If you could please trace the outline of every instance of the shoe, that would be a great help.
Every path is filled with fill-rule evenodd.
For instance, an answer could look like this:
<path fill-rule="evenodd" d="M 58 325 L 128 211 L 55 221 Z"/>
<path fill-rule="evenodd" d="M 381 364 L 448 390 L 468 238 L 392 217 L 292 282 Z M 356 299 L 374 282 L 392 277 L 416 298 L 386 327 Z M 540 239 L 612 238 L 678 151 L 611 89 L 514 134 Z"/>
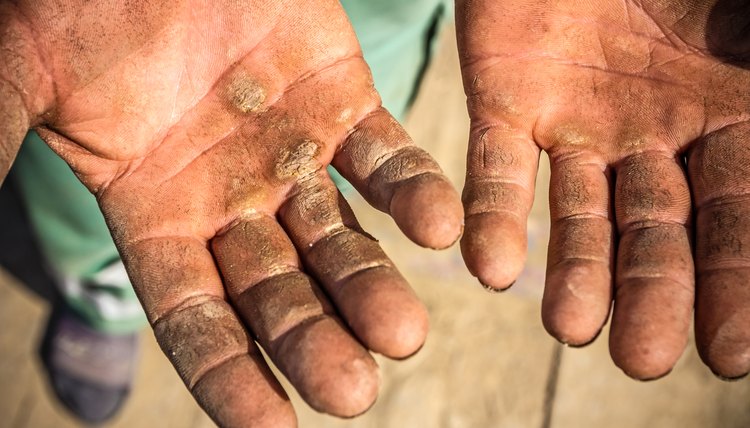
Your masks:
<path fill-rule="evenodd" d="M 139 350 L 138 334 L 113 335 L 97 331 L 91 328 L 70 309 L 63 304 L 56 304 L 48 323 L 41 350 L 42 361 L 48 375 L 52 389 L 57 397 L 76 417 L 89 424 L 100 424 L 109 420 L 120 410 L 129 395 L 132 387 Z"/>

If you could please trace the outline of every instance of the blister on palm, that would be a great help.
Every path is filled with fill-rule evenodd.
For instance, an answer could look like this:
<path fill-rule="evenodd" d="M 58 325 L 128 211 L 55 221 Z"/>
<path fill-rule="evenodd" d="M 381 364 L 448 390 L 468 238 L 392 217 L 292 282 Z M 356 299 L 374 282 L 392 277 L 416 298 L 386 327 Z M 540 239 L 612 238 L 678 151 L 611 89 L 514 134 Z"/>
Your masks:
<path fill-rule="evenodd" d="M 391 214 L 405 233 L 421 245 L 439 248 L 450 245 L 461 234 L 462 210 L 456 194 L 432 159 L 415 145 L 381 105 L 366 64 L 340 3 L 332 0 L 311 1 L 184 2 L 26 2 L 3 6 L 10 23 L 32 37 L 30 59 L 43 59 L 24 82 L 38 81 L 29 102 L 40 134 L 96 196 L 161 346 L 202 406 L 220 425 L 293 425 L 294 415 L 287 397 L 265 364 L 255 342 L 259 343 L 305 399 L 317 410 L 350 417 L 367 409 L 377 396 L 378 369 L 368 350 L 399 358 L 409 356 L 422 345 L 427 329 L 427 312 L 377 242 L 362 230 L 325 170 L 332 161 L 374 206 Z M 438 207 L 420 198 L 423 193 L 444 204 Z"/>

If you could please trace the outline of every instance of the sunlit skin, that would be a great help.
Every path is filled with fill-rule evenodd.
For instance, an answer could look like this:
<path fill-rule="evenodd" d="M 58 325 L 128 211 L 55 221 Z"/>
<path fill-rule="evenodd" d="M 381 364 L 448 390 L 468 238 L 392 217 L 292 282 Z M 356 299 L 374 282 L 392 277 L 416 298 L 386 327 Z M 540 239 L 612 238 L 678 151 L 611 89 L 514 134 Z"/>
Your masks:
<path fill-rule="evenodd" d="M 34 126 L 98 199 L 161 346 L 201 405 L 221 426 L 292 426 L 296 419 L 287 398 L 258 351 L 257 341 L 313 408 L 339 416 L 353 416 L 369 408 L 378 393 L 377 369 L 369 351 L 400 359 L 417 352 L 427 334 L 427 313 L 375 240 L 361 229 L 324 169 L 332 163 L 374 207 L 391 214 L 404 233 L 421 246 L 447 248 L 461 233 L 463 212 L 458 197 L 433 160 L 414 144 L 382 107 L 348 21 L 336 0 L 219 2 L 5 1 L 0 8 L 0 176 L 4 176 L 27 129 Z M 540 150 L 548 152 L 553 166 L 550 196 L 552 228 L 542 321 L 553 335 L 567 344 L 582 345 L 594 339 L 607 319 L 614 298 L 610 347 L 614 361 L 630 376 L 647 380 L 667 374 L 685 348 L 694 304 L 698 352 L 715 373 L 732 379 L 750 371 L 750 263 L 750 72 L 747 1 L 598 1 L 460 0 L 456 3 L 459 46 L 472 126 L 464 202 L 466 230 L 461 246 L 468 268 L 487 287 L 500 290 L 512 285 L 525 260 L 526 226 Z"/>
<path fill-rule="evenodd" d="M 459 238 L 464 217 L 459 197 L 430 156 L 415 145 L 383 107 L 347 18 L 337 1 L 109 1 L 22 1 L 0 3 L 0 82 L 3 135 L 0 163 L 4 175 L 27 128 L 33 125 L 97 198 L 158 341 L 200 404 L 222 426 L 294 426 L 295 416 L 288 399 L 261 356 L 254 338 L 309 404 L 317 410 L 348 418 L 364 411 L 375 401 L 379 382 L 376 364 L 368 351 L 404 359 L 422 347 L 428 327 L 427 312 L 375 240 L 361 229 L 325 170 L 332 163 L 374 207 L 389 213 L 407 236 L 422 246 L 444 249 Z"/>
<path fill-rule="evenodd" d="M 457 25 L 463 75 L 472 124 L 464 202 L 467 227 L 460 246 L 469 269 L 486 286 L 500 290 L 511 285 L 523 267 L 526 250 L 526 220 L 531 204 L 540 149 L 548 153 L 551 163 L 550 204 L 552 226 L 542 316 L 547 331 L 566 344 L 583 345 L 593 340 L 607 320 L 614 299 L 609 347 L 614 362 L 630 376 L 641 379 L 657 378 L 669 372 L 686 347 L 694 304 L 696 341 L 701 357 L 716 374 L 733 379 L 750 371 L 750 3 L 746 1 L 653 0 L 647 1 L 578 1 L 462 0 L 457 2 Z"/>

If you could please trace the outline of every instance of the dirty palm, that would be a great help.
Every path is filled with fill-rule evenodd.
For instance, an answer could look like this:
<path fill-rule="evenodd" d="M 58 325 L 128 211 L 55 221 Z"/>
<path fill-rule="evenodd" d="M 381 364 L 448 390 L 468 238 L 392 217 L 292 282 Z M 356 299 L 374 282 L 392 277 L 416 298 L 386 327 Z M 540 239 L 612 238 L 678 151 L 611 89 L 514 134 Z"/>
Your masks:
<path fill-rule="evenodd" d="M 367 350 L 401 358 L 421 347 L 427 328 L 426 312 L 374 240 L 363 231 L 324 170 L 330 162 L 377 208 L 389 212 L 405 234 L 421 245 L 442 249 L 460 235 L 462 212 L 457 196 L 432 159 L 414 145 L 380 104 L 353 33 L 339 4 L 333 0 L 228 2 L 9 2 L 1 3 L 3 122 L 9 126 L 0 160 L 6 168 L 27 127 L 33 125 L 97 197 L 160 343 L 197 399 L 216 421 L 225 426 L 294 424 L 294 411 L 254 345 L 256 339 L 313 408 L 342 416 L 358 415 L 374 401 L 377 390 L 376 366 Z M 488 287 L 505 288 L 521 270 L 525 251 L 525 227 L 539 152 L 546 149 L 552 161 L 551 206 L 553 223 L 543 315 L 548 331 L 569 344 L 583 344 L 593 339 L 608 316 L 614 291 L 615 304 L 610 342 L 615 361 L 631 376 L 651 379 L 668 371 L 685 347 L 694 299 L 693 231 L 697 266 L 696 331 L 700 353 L 715 372 L 731 378 L 748 371 L 747 222 L 748 75 L 742 17 L 746 1 L 605 2 L 458 0 L 457 6 L 459 42 L 472 126 L 464 202 L 467 216 L 462 248 L 469 268 Z"/>
<path fill-rule="evenodd" d="M 427 312 L 375 240 L 362 230 L 325 170 L 331 162 L 374 207 L 390 213 L 405 234 L 424 247 L 445 248 L 459 238 L 463 218 L 459 197 L 433 160 L 413 143 L 381 104 L 355 37 L 339 2 L 328 0 L 297 2 L 276 0 L 243 2 L 22 2 L 1 4 L 4 54 L 12 53 L 14 61 L 1 61 L 4 81 L 24 118 L 67 163 L 97 198 L 159 342 L 198 401 L 221 426 L 292 425 L 295 417 L 286 395 L 269 370 L 254 342 L 259 343 L 312 408 L 342 416 L 353 416 L 366 410 L 375 399 L 379 383 L 376 364 L 368 350 L 401 359 L 419 350 L 428 329 Z"/>
<path fill-rule="evenodd" d="M 696 342 L 701 357 L 716 374 L 733 379 L 750 371 L 750 252 L 750 177 L 750 91 L 750 2 L 745 0 L 617 1 L 581 1 L 465 0 L 457 2 L 457 25 L 464 81 L 472 124 L 464 200 L 467 226 L 461 245 L 468 269 L 490 288 L 506 289 L 522 269 L 526 251 L 526 220 L 533 198 L 534 183 L 540 150 L 547 151 L 551 163 L 550 206 L 552 223 L 542 315 L 546 330 L 565 343 L 582 346 L 594 339 L 608 318 L 614 300 L 609 341 L 613 361 L 629 375 L 643 380 L 666 375 L 686 347 L 694 305 Z"/>

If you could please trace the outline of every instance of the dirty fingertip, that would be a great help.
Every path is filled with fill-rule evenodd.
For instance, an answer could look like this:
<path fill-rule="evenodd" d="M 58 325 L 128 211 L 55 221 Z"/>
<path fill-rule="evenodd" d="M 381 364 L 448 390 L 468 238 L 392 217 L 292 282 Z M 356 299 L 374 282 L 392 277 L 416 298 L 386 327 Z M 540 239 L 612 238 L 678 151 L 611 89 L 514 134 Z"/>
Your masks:
<path fill-rule="evenodd" d="M 399 186 L 394 192 L 390 205 L 390 214 L 404 234 L 414 242 L 421 246 L 434 249 L 442 249 L 450 247 L 457 241 L 463 231 L 463 210 L 458 193 L 452 185 L 445 177 L 431 173 L 427 173 L 412 178 Z"/>
<path fill-rule="evenodd" d="M 242 427 L 250 423 L 258 427 L 294 428 L 298 426 L 294 410 L 285 393 L 262 361 L 259 353 L 230 360 L 209 372 L 197 383 L 192 391 L 198 401 L 216 423 L 224 427 Z"/>
<path fill-rule="evenodd" d="M 378 394 L 380 379 L 377 364 L 370 354 L 356 341 L 349 334 L 339 322 L 329 317 L 325 317 L 294 329 L 280 338 L 280 342 L 276 352 L 276 362 L 306 402 L 315 410 L 344 418 L 354 417 L 367 411 L 374 403 Z"/>
<path fill-rule="evenodd" d="M 586 346 L 597 338 L 608 319 L 612 300 L 610 280 L 611 276 L 607 266 L 597 262 L 573 260 L 575 261 L 560 263 L 548 269 L 542 303 L 542 320 L 545 330 L 563 344 L 574 347 Z"/>
<path fill-rule="evenodd" d="M 461 241 L 461 251 L 467 267 L 471 274 L 475 276 L 484 288 L 493 291 L 503 291 L 512 286 L 522 271 L 526 255 L 526 235 L 524 226 L 509 218 L 493 213 L 470 215 L 466 220 L 466 229 Z"/>
<path fill-rule="evenodd" d="M 395 359 L 405 359 L 416 353 L 424 344 L 429 328 L 429 315 L 427 309 L 409 287 L 405 279 L 393 269 L 381 267 L 368 269 L 350 277 L 342 288 L 349 291 L 341 295 L 339 308 L 351 327 L 358 337 L 370 350 Z"/>

